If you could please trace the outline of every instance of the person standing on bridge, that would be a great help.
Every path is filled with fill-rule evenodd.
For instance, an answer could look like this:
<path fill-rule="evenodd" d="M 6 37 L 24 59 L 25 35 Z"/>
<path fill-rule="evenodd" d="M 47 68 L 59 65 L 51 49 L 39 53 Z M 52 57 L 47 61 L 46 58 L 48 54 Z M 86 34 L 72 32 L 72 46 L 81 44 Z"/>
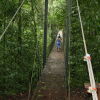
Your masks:
<path fill-rule="evenodd" d="M 61 45 L 61 39 L 62 41 L 60 34 L 59 34 L 56 41 L 57 51 L 60 51 Z"/>

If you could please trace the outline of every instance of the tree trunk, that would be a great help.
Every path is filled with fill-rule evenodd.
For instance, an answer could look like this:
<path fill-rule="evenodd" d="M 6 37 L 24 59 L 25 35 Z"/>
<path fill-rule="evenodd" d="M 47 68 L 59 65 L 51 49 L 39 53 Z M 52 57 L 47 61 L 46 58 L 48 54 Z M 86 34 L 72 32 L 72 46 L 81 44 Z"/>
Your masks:
<path fill-rule="evenodd" d="M 71 0 L 66 0 L 67 2 L 66 1 L 67 5 L 67 10 L 66 15 L 67 13 L 66 22 L 66 26 L 65 30 L 66 28 L 65 41 L 65 61 L 66 75 L 66 80 L 68 91 L 68 97 L 70 100 L 70 69 L 69 62 L 70 64 L 69 60 L 70 61 L 69 57 L 70 53 L 70 42 L 71 28 Z"/>
<path fill-rule="evenodd" d="M 3 45 L 4 49 L 4 54 L 3 58 L 4 62 L 3 60 L 4 64 L 4 69 L 6 65 L 5 55 L 6 49 L 5 51 L 6 45 L 6 36 L 4 35 L 3 41 L 4 41 Z M 4 25 L 4 31 L 6 27 L 6 14 L 4 14 L 4 23 L 3 27 Z"/>
<path fill-rule="evenodd" d="M 17 36 L 18 40 L 18 63 L 20 66 L 21 58 L 21 54 L 22 44 L 22 40 L 21 36 L 22 32 L 22 22 L 21 9 L 20 9 L 18 17 L 19 17 L 18 20 L 18 38 Z M 19 0 L 19 5 L 20 5 L 22 0 Z"/>
<path fill-rule="evenodd" d="M 44 38 L 43 51 L 43 68 L 45 66 L 47 53 L 47 33 L 48 21 L 48 0 L 45 0 L 45 10 L 44 23 Z"/>
<path fill-rule="evenodd" d="M 35 45 L 34 43 L 36 49 L 37 41 L 37 29 L 35 16 L 35 10 L 34 6 L 35 6 L 33 2 L 35 0 L 31 0 L 31 6 L 32 14 L 32 18 L 33 20 L 32 21 L 34 22 L 34 26 L 32 28 L 32 32 L 34 33 L 34 37 L 35 43 Z"/>

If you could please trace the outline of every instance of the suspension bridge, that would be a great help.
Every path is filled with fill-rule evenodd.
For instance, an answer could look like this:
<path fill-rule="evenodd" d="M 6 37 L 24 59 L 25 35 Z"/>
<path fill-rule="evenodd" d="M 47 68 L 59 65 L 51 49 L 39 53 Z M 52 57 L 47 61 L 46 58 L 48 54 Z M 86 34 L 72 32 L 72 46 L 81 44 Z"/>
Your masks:
<path fill-rule="evenodd" d="M 55 41 L 53 41 L 52 48 L 51 52 L 48 58 L 47 57 L 47 39 L 48 27 L 47 29 L 48 23 L 48 0 L 45 0 L 45 4 L 44 27 L 44 35 L 43 40 L 44 38 L 43 51 L 43 69 L 38 69 L 38 76 L 35 75 L 34 73 L 35 73 L 34 69 L 32 69 L 32 73 L 29 84 L 29 89 L 28 93 L 27 98 L 23 99 L 24 100 L 84 100 L 88 100 L 87 96 L 86 99 L 79 91 L 79 94 L 73 94 L 71 93 L 70 84 L 70 63 L 70 57 L 69 59 L 70 53 L 70 43 L 71 25 L 71 0 L 68 0 L 68 15 L 66 18 L 66 23 L 67 21 L 66 28 L 64 34 L 64 39 L 62 48 L 60 52 L 57 52 L 55 45 Z M 91 57 L 89 53 L 88 52 L 85 37 L 83 25 L 81 15 L 80 8 L 78 0 L 76 0 L 77 5 L 76 5 L 78 16 L 79 14 L 80 28 L 81 28 L 83 41 L 85 53 L 84 60 L 87 64 L 88 74 L 89 72 L 90 86 L 88 89 L 89 89 L 91 93 L 91 98 L 94 100 L 100 100 L 100 97 L 98 97 L 98 91 L 94 77 L 94 75 L 91 61 Z M 6 33 L 6 32 L 20 10 L 23 5 L 25 1 L 26 0 L 23 0 L 21 4 L 17 10 L 7 26 L 4 31 L 1 35 L 0 37 L 0 41 L 1 41 L 3 37 Z M 35 89 L 34 90 L 33 92 L 32 87 L 32 82 L 34 78 L 34 77 L 38 77 L 39 81 L 38 81 Z M 38 55 L 38 43 L 37 41 L 36 51 L 36 56 L 37 58 L 40 56 L 37 56 Z M 66 70 L 68 70 L 67 76 L 68 74 L 68 78 L 66 81 Z M 68 82 L 68 86 L 66 88 L 66 82 Z"/>

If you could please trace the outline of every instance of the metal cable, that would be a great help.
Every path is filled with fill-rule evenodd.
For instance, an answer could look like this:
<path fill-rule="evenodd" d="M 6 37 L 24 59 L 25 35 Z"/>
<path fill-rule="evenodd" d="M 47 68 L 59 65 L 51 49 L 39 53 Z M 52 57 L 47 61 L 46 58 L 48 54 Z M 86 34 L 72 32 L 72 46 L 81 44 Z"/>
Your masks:
<path fill-rule="evenodd" d="M 70 96 L 71 97 L 71 87 L 70 87 L 71 84 L 70 84 L 71 81 L 70 80 L 71 80 L 70 57 L 69 57 L 69 72 L 68 72 L 68 100 L 71 100 Z M 70 48 L 70 38 L 69 38 L 69 48 Z M 70 56 L 70 52 L 69 52 L 69 56 Z M 70 51 L 70 50 L 69 51 Z"/>
<path fill-rule="evenodd" d="M 69 23 L 68 28 L 69 32 L 68 30 L 69 34 L 69 38 L 68 39 L 69 43 L 68 41 L 69 45 L 68 43 L 69 48 L 68 46 L 69 49 L 69 52 L 68 57 L 69 55 L 70 56 L 70 44 L 71 30 L 71 16 L 72 4 L 72 0 L 68 0 L 68 25 Z M 69 57 L 68 61 L 68 100 L 71 100 L 71 89 L 70 85 L 72 84 L 70 84 L 71 80 L 70 82 L 71 78 L 70 80 L 71 76 L 70 65 L 70 57 Z"/>
<path fill-rule="evenodd" d="M 7 26 L 4 31 L 0 37 L 0 42 L 1 40 L 5 34 L 12 22 L 16 16 L 23 4 L 24 4 L 25 0 L 23 0 L 20 6 L 19 7 L 16 11 L 14 15 Z"/>

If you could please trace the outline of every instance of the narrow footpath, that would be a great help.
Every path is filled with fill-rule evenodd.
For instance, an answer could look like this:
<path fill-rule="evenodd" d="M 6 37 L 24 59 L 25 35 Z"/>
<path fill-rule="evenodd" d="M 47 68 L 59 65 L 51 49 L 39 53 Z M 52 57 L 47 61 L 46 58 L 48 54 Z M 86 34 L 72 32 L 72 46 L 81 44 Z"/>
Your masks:
<path fill-rule="evenodd" d="M 36 88 L 32 98 L 32 100 L 66 100 L 67 94 L 65 86 L 65 73 L 64 60 L 64 56 L 63 52 L 59 51 L 61 52 L 57 52 L 55 47 L 54 47 L 47 61 L 47 63 L 44 69 L 40 78 L 40 80 L 37 85 L 37 88 Z"/>
<path fill-rule="evenodd" d="M 43 71 L 39 81 L 35 90 L 32 97 L 32 100 L 69 100 L 67 95 L 67 91 L 65 85 L 65 72 L 64 59 L 64 55 L 63 51 L 57 52 L 56 48 L 54 47 L 47 61 L 47 63 Z M 81 91 L 72 91 L 75 93 L 71 93 L 70 100 L 87 100 L 83 98 Z"/>

